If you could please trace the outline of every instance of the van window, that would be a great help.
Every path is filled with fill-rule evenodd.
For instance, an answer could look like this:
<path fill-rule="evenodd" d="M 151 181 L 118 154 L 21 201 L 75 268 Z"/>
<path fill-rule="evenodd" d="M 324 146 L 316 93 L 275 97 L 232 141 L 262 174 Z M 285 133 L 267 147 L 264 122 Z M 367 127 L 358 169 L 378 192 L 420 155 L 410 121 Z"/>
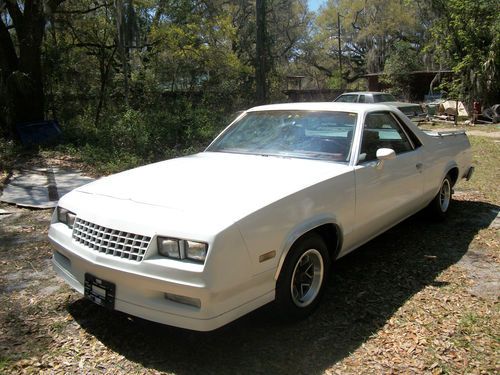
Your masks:
<path fill-rule="evenodd" d="M 358 95 L 356 94 L 344 94 L 335 99 L 335 102 L 348 102 L 353 103 L 357 101 Z"/>

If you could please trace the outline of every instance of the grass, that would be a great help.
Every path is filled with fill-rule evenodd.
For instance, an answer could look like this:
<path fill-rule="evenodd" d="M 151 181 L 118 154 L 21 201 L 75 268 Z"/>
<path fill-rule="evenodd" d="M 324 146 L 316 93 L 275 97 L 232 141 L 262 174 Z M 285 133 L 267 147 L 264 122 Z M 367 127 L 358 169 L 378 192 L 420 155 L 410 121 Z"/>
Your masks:
<path fill-rule="evenodd" d="M 471 136 L 470 139 L 473 151 L 473 163 L 476 167 L 475 172 L 471 180 L 468 184 L 468 188 L 474 190 L 481 191 L 485 198 L 496 204 L 500 204 L 500 167 L 498 163 L 500 152 L 500 146 L 499 139 L 490 138 L 478 136 Z"/>
<path fill-rule="evenodd" d="M 5 358 L 1 356 L 0 357 L 0 372 L 1 372 L 6 369 L 7 369 L 11 361 L 9 358 Z"/>
<path fill-rule="evenodd" d="M 489 312 L 478 311 L 468 311 L 464 313 L 457 326 L 457 330 L 453 338 L 453 344 L 457 349 L 466 351 L 474 361 L 481 363 L 486 363 L 490 361 L 488 347 L 497 352 L 500 347 L 500 337 L 493 331 L 498 328 L 498 309 L 494 307 Z M 469 367 L 467 372 L 472 372 L 473 368 Z"/>
<path fill-rule="evenodd" d="M 462 331 L 466 334 L 468 334 L 473 333 L 477 326 L 479 325 L 480 321 L 480 317 L 474 312 L 467 312 L 461 319 L 459 323 L 459 329 Z"/>
<path fill-rule="evenodd" d="M 462 122 L 459 122 L 456 128 L 452 122 L 442 122 L 436 121 L 438 122 L 421 122 L 417 125 L 420 129 L 427 130 L 448 129 L 480 131 L 487 133 L 491 133 L 500 131 L 500 124 L 480 124 L 472 126 L 466 124 Z"/>

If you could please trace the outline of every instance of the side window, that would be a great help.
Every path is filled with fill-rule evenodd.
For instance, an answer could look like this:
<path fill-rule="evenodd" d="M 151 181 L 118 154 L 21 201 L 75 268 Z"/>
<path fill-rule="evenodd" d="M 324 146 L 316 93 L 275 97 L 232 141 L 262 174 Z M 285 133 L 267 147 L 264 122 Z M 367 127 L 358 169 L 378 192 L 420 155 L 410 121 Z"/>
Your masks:
<path fill-rule="evenodd" d="M 360 95 L 358 99 L 359 104 L 360 103 L 364 103 L 366 102 L 365 99 L 365 95 Z"/>
<path fill-rule="evenodd" d="M 396 154 L 399 154 L 413 150 L 412 145 L 405 133 L 402 129 L 399 124 L 389 112 L 377 112 L 366 115 L 363 131 L 360 154 L 359 158 L 360 162 L 376 160 L 376 151 L 380 148 L 390 148 L 394 150 Z"/>
<path fill-rule="evenodd" d="M 393 114 L 396 118 L 400 125 L 404 130 L 406 134 L 410 139 L 413 144 L 414 149 L 418 149 L 422 144 L 418 137 L 414 134 L 412 130 L 408 128 L 408 127 L 404 122 L 398 115 L 394 114 Z"/>

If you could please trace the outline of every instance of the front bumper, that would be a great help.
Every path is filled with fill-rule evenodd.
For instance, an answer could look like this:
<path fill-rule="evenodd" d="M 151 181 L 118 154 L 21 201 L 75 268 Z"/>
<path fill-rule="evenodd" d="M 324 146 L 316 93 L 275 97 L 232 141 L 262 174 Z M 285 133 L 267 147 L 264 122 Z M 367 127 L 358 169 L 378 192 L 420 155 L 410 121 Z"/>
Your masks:
<path fill-rule="evenodd" d="M 178 269 L 165 266 L 166 260 L 144 260 L 137 264 L 92 252 L 71 239 L 70 230 L 59 223 L 50 225 L 49 238 L 54 248 L 53 263 L 54 270 L 73 288 L 83 294 L 85 274 L 89 273 L 103 280 L 113 283 L 116 287 L 114 308 L 127 314 L 168 325 L 200 331 L 210 331 L 226 324 L 274 299 L 274 275 L 272 271 L 249 277 L 237 272 L 230 273 L 239 276 L 231 281 L 217 277 L 211 277 L 209 269 L 190 268 Z M 199 307 L 173 301 L 164 297 L 166 293 L 201 301 Z M 226 271 L 222 265 L 220 272 Z"/>

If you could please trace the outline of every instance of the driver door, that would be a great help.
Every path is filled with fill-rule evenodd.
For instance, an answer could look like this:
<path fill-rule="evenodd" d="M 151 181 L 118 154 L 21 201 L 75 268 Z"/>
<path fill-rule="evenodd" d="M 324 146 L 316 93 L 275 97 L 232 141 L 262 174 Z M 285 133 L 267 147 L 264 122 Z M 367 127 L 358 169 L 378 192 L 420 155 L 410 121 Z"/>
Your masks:
<path fill-rule="evenodd" d="M 359 242 L 363 242 L 405 218 L 419 209 L 422 201 L 423 183 L 421 156 L 419 145 L 414 144 L 408 136 L 396 117 L 389 111 L 369 113 L 365 119 L 358 162 L 355 168 L 356 192 L 356 205 L 355 212 L 357 237 Z M 397 156 L 391 160 L 379 161 L 376 157 L 376 151 L 380 148 L 392 148 Z"/>

